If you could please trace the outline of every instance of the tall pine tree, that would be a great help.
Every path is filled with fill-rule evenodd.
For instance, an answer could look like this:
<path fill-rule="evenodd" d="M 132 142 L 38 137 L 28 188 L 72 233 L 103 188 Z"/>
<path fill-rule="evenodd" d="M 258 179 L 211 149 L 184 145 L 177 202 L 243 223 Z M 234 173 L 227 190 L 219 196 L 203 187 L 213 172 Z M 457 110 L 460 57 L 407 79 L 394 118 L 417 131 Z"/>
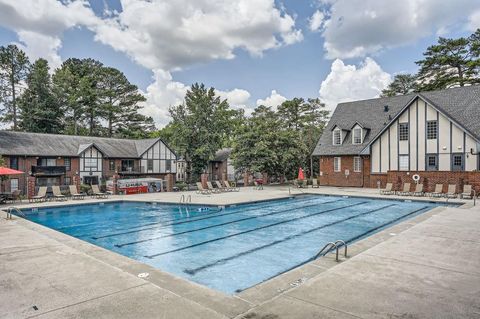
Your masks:
<path fill-rule="evenodd" d="M 18 106 L 21 111 L 19 119 L 19 128 L 28 132 L 51 133 L 58 133 L 63 131 L 63 113 L 52 89 L 51 77 L 49 73 L 49 69 L 48 62 L 43 59 L 38 59 L 32 66 L 31 70 L 26 80 L 27 88 L 18 101 Z"/>

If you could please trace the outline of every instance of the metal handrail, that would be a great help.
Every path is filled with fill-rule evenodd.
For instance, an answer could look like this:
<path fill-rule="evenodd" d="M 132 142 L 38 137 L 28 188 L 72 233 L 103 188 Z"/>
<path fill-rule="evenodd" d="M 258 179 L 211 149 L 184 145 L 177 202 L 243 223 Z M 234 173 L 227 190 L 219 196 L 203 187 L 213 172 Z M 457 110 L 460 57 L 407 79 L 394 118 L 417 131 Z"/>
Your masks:
<path fill-rule="evenodd" d="M 192 198 L 191 194 L 189 194 L 186 200 L 187 203 L 191 203 L 192 202 Z"/>
<path fill-rule="evenodd" d="M 347 243 L 345 241 L 341 240 L 337 240 L 336 242 L 335 240 L 335 243 L 337 246 L 339 248 L 343 246 L 344 248 L 344 256 L 346 259 L 347 255 Z M 337 243 L 339 243 L 342 245 L 337 245 Z"/>
<path fill-rule="evenodd" d="M 16 207 L 11 206 L 13 207 L 7 207 L 7 219 L 12 219 L 12 211 L 14 211 L 18 213 L 18 214 L 24 218 L 26 218 L 26 217 L 25 213 Z"/>
<path fill-rule="evenodd" d="M 336 250 L 336 261 L 338 261 L 338 249 L 337 245 L 333 242 L 329 242 L 315 255 L 314 259 L 316 259 L 320 256 L 324 256 L 333 248 L 337 249 Z"/>
<path fill-rule="evenodd" d="M 180 198 L 179 203 L 181 203 L 185 202 L 185 194 L 182 194 Z"/>
<path fill-rule="evenodd" d="M 476 191 L 477 190 L 473 189 L 473 206 L 476 206 L 476 198 L 477 196 Z"/>

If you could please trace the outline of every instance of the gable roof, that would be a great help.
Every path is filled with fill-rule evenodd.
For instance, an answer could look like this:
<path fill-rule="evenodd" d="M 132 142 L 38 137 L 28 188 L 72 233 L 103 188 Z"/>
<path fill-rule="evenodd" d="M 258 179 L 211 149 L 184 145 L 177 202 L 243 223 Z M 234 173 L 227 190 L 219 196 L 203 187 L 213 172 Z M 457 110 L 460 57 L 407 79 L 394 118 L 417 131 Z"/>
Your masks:
<path fill-rule="evenodd" d="M 130 139 L 107 138 L 97 137 L 49 134 L 34 133 L 5 131 L 0 131 L 0 155 L 35 156 L 59 156 L 76 157 L 85 150 L 93 145 L 106 157 L 111 158 L 138 158 L 156 142 L 160 140 L 159 138 L 138 140 Z"/>
<path fill-rule="evenodd" d="M 397 116 L 417 97 L 423 99 L 459 125 L 477 140 L 480 141 L 480 96 L 480 86 L 469 86 L 448 89 L 444 90 L 415 93 L 399 96 L 371 99 L 344 103 L 340 103 L 333 114 L 312 155 L 359 155 L 380 133 L 380 132 L 390 125 Z M 369 128 L 362 144 L 352 144 L 352 137 L 350 132 L 346 137 L 342 145 L 332 145 L 332 134 L 331 130 L 334 126 L 347 127 L 351 127 L 357 122 L 364 124 L 364 126 Z M 385 112 L 384 105 L 388 105 L 388 112 Z"/>

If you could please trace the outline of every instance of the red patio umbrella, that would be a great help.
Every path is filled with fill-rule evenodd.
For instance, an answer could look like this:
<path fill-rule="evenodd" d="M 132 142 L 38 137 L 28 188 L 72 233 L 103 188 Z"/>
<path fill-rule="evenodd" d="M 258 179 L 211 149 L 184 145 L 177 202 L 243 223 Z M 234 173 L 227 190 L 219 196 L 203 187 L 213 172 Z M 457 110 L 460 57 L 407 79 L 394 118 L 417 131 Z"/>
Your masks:
<path fill-rule="evenodd" d="M 303 170 L 300 166 L 298 174 L 298 180 L 303 180 L 305 179 Z"/>
<path fill-rule="evenodd" d="M 13 175 L 25 174 L 23 173 L 25 172 L 17 170 L 5 167 L 0 167 L 0 176 Z M 1 190 L 1 182 L 0 184 L 0 192 Z"/>

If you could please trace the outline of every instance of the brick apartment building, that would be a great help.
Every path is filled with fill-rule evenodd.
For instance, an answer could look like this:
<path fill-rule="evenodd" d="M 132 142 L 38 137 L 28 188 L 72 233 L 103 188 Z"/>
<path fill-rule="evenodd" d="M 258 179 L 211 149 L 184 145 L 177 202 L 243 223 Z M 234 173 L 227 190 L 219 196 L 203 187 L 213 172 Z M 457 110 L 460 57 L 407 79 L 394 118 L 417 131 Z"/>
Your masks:
<path fill-rule="evenodd" d="M 319 181 L 321 185 L 360 187 L 384 187 L 387 182 L 392 182 L 397 189 L 406 182 L 411 182 L 414 188 L 412 177 L 418 173 L 428 192 L 434 189 L 436 183 L 456 184 L 458 190 L 462 190 L 464 184 L 472 184 L 480 193 L 480 86 L 470 86 L 443 90 L 410 94 L 406 95 L 342 103 L 338 105 L 312 155 L 319 157 L 320 167 Z"/>
<path fill-rule="evenodd" d="M 121 178 L 140 177 L 151 177 L 166 178 L 168 174 L 176 175 L 176 155 L 160 138 L 136 140 L 63 135 L 0 131 L 0 154 L 5 160 L 6 166 L 25 172 L 25 175 L 13 176 L 2 185 L 2 190 L 12 191 L 18 189 L 26 195 L 27 179 L 35 178 L 35 186 L 67 185 L 79 183 L 90 184 L 98 184 L 116 175 Z"/>

